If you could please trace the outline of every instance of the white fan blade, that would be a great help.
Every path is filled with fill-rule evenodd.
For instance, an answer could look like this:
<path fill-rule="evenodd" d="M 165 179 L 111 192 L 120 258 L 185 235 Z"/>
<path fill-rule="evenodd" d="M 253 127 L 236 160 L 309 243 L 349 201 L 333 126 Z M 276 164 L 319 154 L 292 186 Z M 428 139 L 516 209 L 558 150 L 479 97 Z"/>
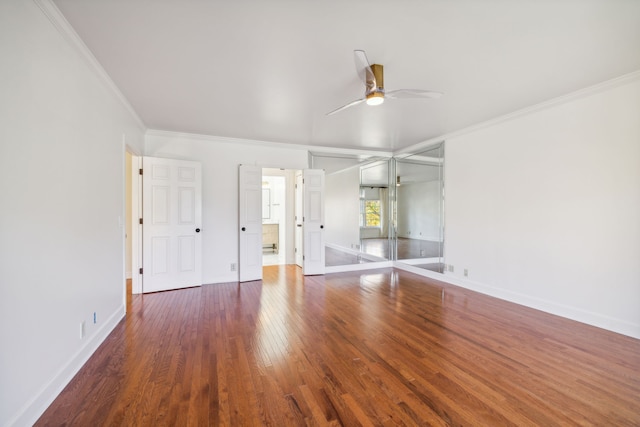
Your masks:
<path fill-rule="evenodd" d="M 440 98 L 443 94 L 439 92 L 425 90 L 409 89 L 399 89 L 397 90 L 389 91 L 385 92 L 385 97 L 396 99 L 405 98 L 428 98 L 435 99 Z"/>
<path fill-rule="evenodd" d="M 365 84 L 367 93 L 377 88 L 376 80 L 373 72 L 367 58 L 366 54 L 364 50 L 354 50 L 354 59 L 356 67 L 356 71 L 359 77 Z"/>
<path fill-rule="evenodd" d="M 359 104 L 365 101 L 366 99 L 367 98 L 363 98 L 351 102 L 332 111 L 326 114 L 327 116 L 332 115 L 339 112 L 343 110 Z"/>

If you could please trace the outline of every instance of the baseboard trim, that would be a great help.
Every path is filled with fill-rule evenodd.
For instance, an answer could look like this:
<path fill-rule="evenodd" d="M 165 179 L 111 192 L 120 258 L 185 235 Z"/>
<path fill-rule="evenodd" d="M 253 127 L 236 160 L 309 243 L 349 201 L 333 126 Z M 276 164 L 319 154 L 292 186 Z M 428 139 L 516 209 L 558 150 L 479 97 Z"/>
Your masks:
<path fill-rule="evenodd" d="M 399 262 L 395 262 L 393 267 L 403 270 L 477 292 L 517 304 L 576 321 L 634 338 L 640 339 L 640 325 L 620 319 L 614 318 L 598 313 L 523 294 L 495 287 L 482 283 L 449 275 L 426 270 Z"/>
<path fill-rule="evenodd" d="M 85 344 L 53 377 L 31 400 L 24 405 L 8 423 L 9 426 L 14 426 L 33 425 L 40 417 L 79 371 L 125 315 L 125 308 L 122 304 L 113 312 L 96 332 L 89 338 Z"/>
<path fill-rule="evenodd" d="M 350 254 L 355 256 L 359 256 L 364 259 L 371 261 L 378 262 L 388 261 L 387 259 L 373 255 L 353 249 L 338 245 L 329 243 L 325 243 L 325 246 L 330 248 Z"/>
<path fill-rule="evenodd" d="M 400 264 L 418 265 L 425 264 L 430 264 L 441 263 L 443 262 L 442 258 L 436 257 L 432 257 L 430 258 L 420 258 L 408 259 L 398 260 L 397 262 Z"/>
<path fill-rule="evenodd" d="M 330 274 L 335 273 L 357 271 L 361 271 L 374 269 L 383 268 L 393 267 L 393 261 L 383 261 L 381 262 L 370 262 L 366 263 L 325 267 L 325 274 Z"/>

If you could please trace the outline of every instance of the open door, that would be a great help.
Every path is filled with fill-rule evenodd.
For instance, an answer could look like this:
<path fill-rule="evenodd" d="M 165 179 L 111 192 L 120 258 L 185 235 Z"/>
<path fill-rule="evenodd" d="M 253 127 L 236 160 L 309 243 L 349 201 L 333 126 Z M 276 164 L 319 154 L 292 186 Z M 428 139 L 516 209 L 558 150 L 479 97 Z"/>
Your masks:
<path fill-rule="evenodd" d="M 303 275 L 319 275 L 325 273 L 325 255 L 324 232 L 324 170 L 305 169 L 302 174 L 303 200 L 303 245 L 304 249 L 303 260 Z"/>
<path fill-rule="evenodd" d="M 303 266 L 303 221 L 302 223 L 303 215 L 303 200 L 302 171 L 297 171 L 295 177 L 295 261 L 296 265 L 302 268 Z"/>
<path fill-rule="evenodd" d="M 262 279 L 262 167 L 247 165 L 239 165 L 239 281 L 243 282 Z"/>
<path fill-rule="evenodd" d="M 143 293 L 153 292 L 202 285 L 201 235 L 201 164 L 197 162 L 148 157 L 143 157 Z"/>

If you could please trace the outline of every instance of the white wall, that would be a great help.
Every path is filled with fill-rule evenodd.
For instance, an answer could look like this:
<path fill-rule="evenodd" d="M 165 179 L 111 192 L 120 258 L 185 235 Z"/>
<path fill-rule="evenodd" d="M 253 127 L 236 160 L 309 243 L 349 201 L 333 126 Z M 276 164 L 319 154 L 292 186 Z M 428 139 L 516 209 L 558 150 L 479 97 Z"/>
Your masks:
<path fill-rule="evenodd" d="M 127 143 L 141 151 L 144 131 L 139 121 L 129 112 L 109 83 L 100 78 L 93 64 L 82 56 L 55 27 L 35 2 L 19 0 L 0 1 L 0 51 L 3 55 L 0 70 L 0 182 L 2 198 L 0 216 L 0 425 L 31 425 L 81 366 L 124 314 L 124 135 Z M 86 337 L 80 339 L 80 323 L 86 321 Z M 93 324 L 93 312 L 97 314 L 97 324 Z"/>
<path fill-rule="evenodd" d="M 430 181 L 428 182 L 415 182 L 405 183 L 396 188 L 397 200 L 397 233 L 398 237 L 410 238 L 419 240 L 440 241 L 441 239 L 440 227 L 441 209 L 441 192 L 440 181 Z"/>
<path fill-rule="evenodd" d="M 359 232 L 360 199 L 359 192 L 359 183 L 360 179 L 358 167 L 353 167 L 339 172 L 332 173 L 325 176 L 325 240 L 326 244 L 339 246 L 355 250 L 360 241 Z"/>
<path fill-rule="evenodd" d="M 243 164 L 251 164 L 270 168 L 303 169 L 308 165 L 308 153 L 304 147 L 288 146 L 281 144 L 273 145 L 236 141 L 220 138 L 173 134 L 165 132 L 149 131 L 146 138 L 145 151 L 147 156 L 162 157 L 202 162 L 203 256 L 203 283 L 220 283 L 238 280 L 238 272 L 231 272 L 230 265 L 238 262 L 238 165 Z"/>
<path fill-rule="evenodd" d="M 636 79 L 617 86 L 602 88 L 587 95 L 504 121 L 446 141 L 445 188 L 446 262 L 456 268 L 452 276 L 461 277 L 464 268 L 469 269 L 469 280 L 464 285 L 498 296 L 640 338 L 640 81 Z"/>

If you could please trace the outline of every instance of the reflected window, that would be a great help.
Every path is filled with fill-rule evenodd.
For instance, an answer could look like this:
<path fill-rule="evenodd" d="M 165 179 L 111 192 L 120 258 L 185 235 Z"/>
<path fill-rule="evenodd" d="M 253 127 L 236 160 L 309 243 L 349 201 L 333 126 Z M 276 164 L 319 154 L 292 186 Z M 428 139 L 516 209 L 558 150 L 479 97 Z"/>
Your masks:
<path fill-rule="evenodd" d="M 381 204 L 380 200 L 362 200 L 361 205 L 362 216 L 361 221 L 361 226 L 368 227 L 380 227 L 381 221 Z"/>

